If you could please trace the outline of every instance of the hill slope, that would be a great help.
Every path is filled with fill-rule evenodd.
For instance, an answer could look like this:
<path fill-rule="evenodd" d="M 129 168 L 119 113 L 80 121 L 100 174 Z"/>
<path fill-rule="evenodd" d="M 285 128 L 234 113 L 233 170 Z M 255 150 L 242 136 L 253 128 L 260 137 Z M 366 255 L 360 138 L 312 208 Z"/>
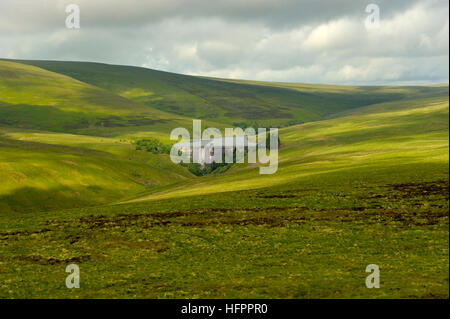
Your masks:
<path fill-rule="evenodd" d="M 167 155 L 155 155 L 145 152 L 137 152 L 133 144 L 127 141 L 113 138 L 100 138 L 57 133 L 27 131 L 0 127 L 0 178 L 2 182 L 0 186 L 0 209 L 3 214 L 44 211 L 104 204 L 114 202 L 147 191 L 192 177 L 186 170 L 170 161 Z"/>
<path fill-rule="evenodd" d="M 449 88 L 413 87 L 362 87 L 315 85 L 226 80 L 196 77 L 153 70 L 144 68 L 93 63 L 76 62 L 40 61 L 18 61 L 22 63 L 32 65 L 68 76 L 107 90 L 116 94 L 163 111 L 194 118 L 209 119 L 216 122 L 229 124 L 269 126 L 279 126 L 302 123 L 325 118 L 342 111 L 382 102 L 397 100 L 416 95 L 433 95 L 444 92 Z"/>
<path fill-rule="evenodd" d="M 237 165 L 225 174 L 220 176 L 210 176 L 187 188 L 170 189 L 161 194 L 155 194 L 139 199 L 162 198 L 269 187 L 299 182 L 316 174 L 323 176 L 331 173 L 360 171 L 369 174 L 372 170 L 390 172 L 395 166 L 407 168 L 421 163 L 425 166 L 429 164 L 430 168 L 436 165 L 441 166 L 441 173 L 448 172 L 448 139 L 449 135 L 448 116 L 449 109 L 448 96 L 442 95 L 436 97 L 378 104 L 352 111 L 339 118 L 303 124 L 281 129 L 279 133 L 281 144 L 279 166 L 277 173 L 273 175 L 259 175 L 259 167 L 252 165 Z M 427 168 L 417 172 L 407 170 L 400 180 L 417 176 L 424 178 L 432 173 Z M 388 181 L 394 178 L 389 172 L 384 178 Z M 401 170 L 395 173 L 400 174 Z"/>
<path fill-rule="evenodd" d="M 172 128 L 182 125 L 186 126 L 191 122 L 187 119 L 167 113 L 111 93 L 107 91 L 79 81 L 72 78 L 36 67 L 13 62 L 0 60 L 0 124 L 9 126 L 47 130 L 63 132 L 81 133 L 95 135 L 110 134 L 124 127 L 126 132 L 151 126 L 153 131 L 168 131 Z"/>

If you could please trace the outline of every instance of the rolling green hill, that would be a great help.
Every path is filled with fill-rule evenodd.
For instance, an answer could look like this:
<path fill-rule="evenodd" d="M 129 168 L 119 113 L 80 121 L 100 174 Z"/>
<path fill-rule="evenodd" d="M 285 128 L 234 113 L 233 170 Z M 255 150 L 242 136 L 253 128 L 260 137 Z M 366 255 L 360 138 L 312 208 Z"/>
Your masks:
<path fill-rule="evenodd" d="M 342 111 L 372 104 L 417 96 L 426 96 L 448 92 L 448 87 L 359 87 L 278 83 L 246 81 L 235 81 L 188 76 L 136 67 L 79 62 L 37 61 L 18 61 L 59 73 L 104 89 L 137 102 L 168 112 L 193 118 L 209 119 L 215 122 L 230 124 L 237 123 L 249 125 L 255 123 L 260 126 L 279 126 L 302 123 L 325 118 Z"/>
<path fill-rule="evenodd" d="M 63 132 L 78 133 L 90 135 L 113 135 L 119 132 L 145 131 L 150 126 L 154 132 L 161 131 L 165 133 L 176 127 L 189 125 L 190 121 L 186 118 L 169 114 L 111 93 L 107 91 L 79 81 L 72 78 L 36 67 L 13 62 L 0 60 L 0 124 L 9 126 Z"/>
<path fill-rule="evenodd" d="M 137 152 L 133 144 L 128 141 L 111 138 L 102 138 L 56 133 L 46 133 L 0 128 L 0 178 L 2 182 L 0 186 L 0 211 L 5 214 L 33 211 L 41 211 L 106 204 L 156 188 L 185 179 L 190 178 L 190 174 L 170 161 L 167 155 L 155 155 L 145 152 Z"/>
<path fill-rule="evenodd" d="M 448 298 L 449 249 L 449 112 L 448 85 L 420 87 L 362 87 L 259 82 L 193 77 L 139 68 L 92 63 L 32 61 L 13 62 L 4 60 L 0 62 L 0 266 L 1 298 L 98 298 L 102 297 L 141 298 Z M 231 123 L 299 124 L 279 129 L 281 143 L 279 168 L 275 175 L 259 175 L 259 164 L 235 164 L 225 173 L 196 177 L 164 155 L 136 150 L 134 142 L 140 138 L 155 137 L 166 141 L 173 125 L 190 128 L 192 117 L 212 120 L 206 125 L 227 126 Z M 81 269 L 81 289 L 66 289 L 65 284 L 65 265 L 75 262 Z M 365 266 L 373 263 L 381 266 L 381 289 L 365 288 Z"/>
<path fill-rule="evenodd" d="M 278 172 L 273 175 L 259 175 L 259 167 L 254 165 L 236 165 L 224 175 L 206 177 L 190 187 L 182 186 L 139 199 L 183 197 L 187 196 L 228 191 L 236 191 L 269 187 L 301 182 L 313 175 L 325 176 L 331 173 L 360 170 L 369 172 L 373 170 L 390 172 L 393 167 L 416 165 L 429 163 L 430 167 L 437 163 L 443 167 L 441 173 L 445 174 L 448 161 L 448 115 L 449 109 L 448 96 L 442 95 L 437 97 L 384 103 L 355 110 L 339 118 L 309 123 L 281 129 L 279 133 L 282 144 Z M 413 174 L 422 178 L 432 173 L 426 169 Z M 389 180 L 395 178 L 389 174 L 385 177 Z M 404 179 L 413 171 L 408 171 Z"/>

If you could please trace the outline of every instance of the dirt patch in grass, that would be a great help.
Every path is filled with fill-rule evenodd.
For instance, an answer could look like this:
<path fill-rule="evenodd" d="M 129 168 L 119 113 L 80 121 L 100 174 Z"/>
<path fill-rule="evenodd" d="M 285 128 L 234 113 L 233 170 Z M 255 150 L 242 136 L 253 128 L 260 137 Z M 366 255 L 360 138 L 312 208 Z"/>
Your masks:
<path fill-rule="evenodd" d="M 129 227 L 135 226 L 143 229 L 148 228 L 174 225 L 189 226 L 228 225 L 240 225 L 238 226 L 253 225 L 284 226 L 287 222 L 298 223 L 304 223 L 305 217 L 300 212 L 309 211 L 304 207 L 285 207 L 281 209 L 277 207 L 269 207 L 265 208 L 231 209 L 200 209 L 181 211 L 134 214 L 120 214 L 112 216 L 99 215 L 82 217 L 75 221 L 47 221 L 47 225 L 50 224 L 55 226 L 60 229 L 69 228 L 67 229 L 80 228 L 90 230 Z M 78 241 L 80 236 L 70 235 L 65 238 L 72 244 Z"/>
<path fill-rule="evenodd" d="M 369 200 L 384 200 L 391 201 L 395 200 L 408 199 L 408 205 L 419 207 L 423 205 L 423 199 L 425 198 L 432 202 L 437 199 L 435 198 L 449 200 L 449 182 L 444 180 L 436 180 L 438 181 L 428 182 L 408 183 L 390 184 L 386 185 L 386 192 L 381 194 L 372 192 L 370 192 L 366 195 L 357 197 L 360 199 Z M 430 205 L 434 207 L 442 208 L 443 204 L 435 204 L 431 203 Z"/>
<path fill-rule="evenodd" d="M 7 232 L 0 233 L 0 240 L 6 240 L 10 238 L 10 237 L 19 236 L 29 236 L 29 235 L 45 233 L 51 231 L 51 230 L 46 228 L 44 229 L 33 231 L 29 231 L 25 230 L 21 231 Z"/>
<path fill-rule="evenodd" d="M 68 258 L 63 259 L 59 259 L 51 257 L 46 257 L 39 255 L 23 255 L 16 257 L 17 260 L 29 263 L 37 264 L 42 265 L 57 265 L 61 264 L 78 263 L 82 263 L 87 261 L 91 259 L 91 255 L 86 255 Z"/>
<path fill-rule="evenodd" d="M 99 245 L 99 247 L 103 249 L 116 248 L 121 248 L 140 249 L 151 250 L 160 253 L 168 250 L 172 247 L 168 244 L 160 241 L 155 241 L 138 239 L 137 241 L 132 241 L 125 239 L 120 239 L 115 238 L 110 240 Z"/>
<path fill-rule="evenodd" d="M 137 227 L 141 229 L 156 227 L 180 226 L 187 227 L 202 227 L 220 225 L 242 226 L 253 225 L 271 227 L 285 227 L 289 225 L 300 225 L 310 222 L 329 222 L 327 221 L 346 223 L 378 223 L 387 224 L 393 222 L 405 226 L 417 226 L 434 225 L 440 223 L 448 223 L 448 208 L 428 208 L 393 209 L 383 208 L 379 205 L 372 205 L 367 207 L 360 206 L 354 207 L 339 207 L 324 209 L 310 209 L 306 207 L 275 207 L 240 209 L 200 209 L 181 211 L 134 214 L 121 214 L 113 216 L 89 216 L 80 218 L 77 222 L 59 222 L 73 229 L 73 227 L 92 230 L 101 229 Z M 80 238 L 69 238 L 71 243 L 75 242 Z"/>
<path fill-rule="evenodd" d="M 449 198 L 449 181 L 439 180 L 431 182 L 411 183 L 393 184 L 388 185 L 391 189 L 395 191 L 400 192 L 406 197 L 428 196 L 432 195 L 436 195 L 444 197 L 447 201 Z"/>
<path fill-rule="evenodd" d="M 280 199 L 293 198 L 297 197 L 296 195 L 288 194 L 275 194 L 271 195 L 257 195 L 256 197 L 260 198 L 271 199 Z"/>

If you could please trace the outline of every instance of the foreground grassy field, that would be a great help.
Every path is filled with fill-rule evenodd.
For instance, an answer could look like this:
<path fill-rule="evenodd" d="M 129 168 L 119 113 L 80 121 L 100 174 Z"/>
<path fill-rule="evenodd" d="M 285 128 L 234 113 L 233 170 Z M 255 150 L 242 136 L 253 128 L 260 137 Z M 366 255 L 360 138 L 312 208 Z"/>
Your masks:
<path fill-rule="evenodd" d="M 249 191 L 221 193 L 130 204 L 34 214 L 28 213 L 0 218 L 2 248 L 0 252 L 2 285 L 1 296 L 5 298 L 33 297 L 56 298 L 116 297 L 131 298 L 431 298 L 448 298 L 448 168 L 438 163 L 417 163 L 386 168 L 368 169 L 360 168 L 314 175 L 286 185 Z M 81 268 L 81 289 L 70 290 L 65 287 L 65 266 L 74 262 Z M 368 290 L 364 284 L 366 266 L 373 262 L 381 268 L 381 288 Z"/>

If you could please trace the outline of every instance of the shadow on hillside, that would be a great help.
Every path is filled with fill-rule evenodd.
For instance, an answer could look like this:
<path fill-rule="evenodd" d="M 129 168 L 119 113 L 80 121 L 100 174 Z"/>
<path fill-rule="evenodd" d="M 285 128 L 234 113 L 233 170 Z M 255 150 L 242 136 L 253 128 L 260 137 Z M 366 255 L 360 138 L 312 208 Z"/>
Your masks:
<path fill-rule="evenodd" d="M 23 187 L 16 190 L 10 194 L 0 196 L 0 213 L 17 212 L 15 213 L 47 211 L 73 208 L 77 208 L 102 204 L 113 199 L 115 194 L 111 191 L 97 186 L 88 186 L 83 188 L 71 189 L 55 189 L 46 190 L 30 187 Z"/>

